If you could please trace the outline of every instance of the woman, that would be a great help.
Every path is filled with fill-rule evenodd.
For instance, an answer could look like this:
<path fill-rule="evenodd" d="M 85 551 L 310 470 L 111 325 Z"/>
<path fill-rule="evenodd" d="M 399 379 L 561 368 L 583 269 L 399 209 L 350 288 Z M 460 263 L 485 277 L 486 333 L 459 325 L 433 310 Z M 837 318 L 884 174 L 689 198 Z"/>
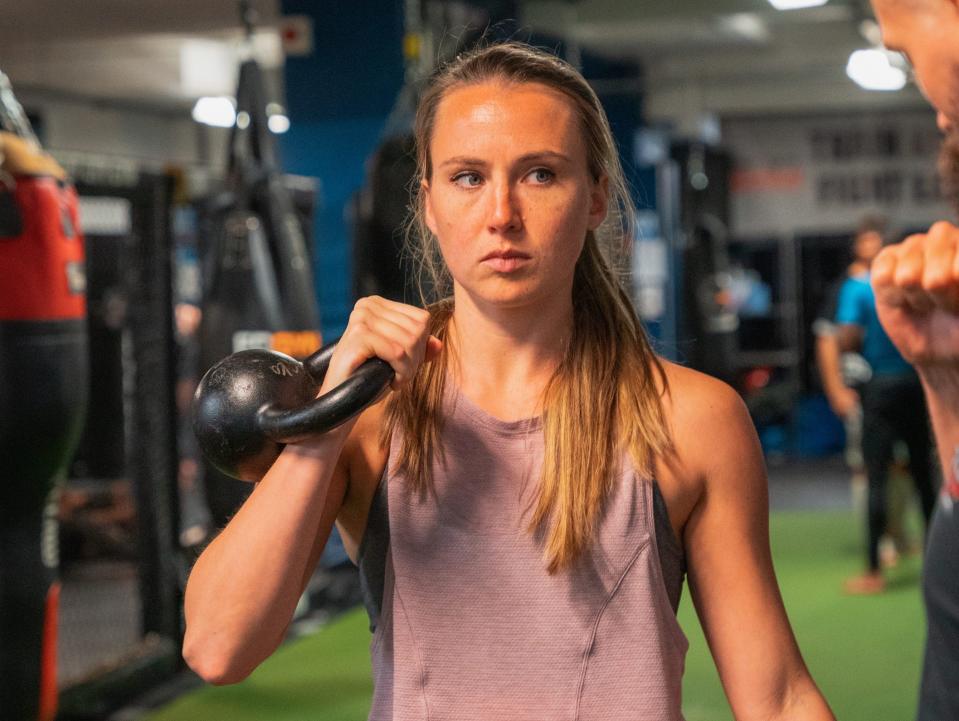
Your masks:
<path fill-rule="evenodd" d="M 600 247 L 629 239 L 630 205 L 607 120 L 595 95 L 577 72 L 549 54 L 507 43 L 462 56 L 436 74 L 422 98 L 415 125 L 420 178 L 413 225 L 429 286 L 444 300 L 423 310 L 371 297 L 358 302 L 332 360 L 323 390 L 336 386 L 371 355 L 385 359 L 396 371 L 392 395 L 345 427 L 286 449 L 231 522 L 199 558 L 187 587 L 185 657 L 198 674 L 216 684 L 241 680 L 280 644 L 299 596 L 336 520 L 350 554 L 361 565 L 375 632 L 372 647 L 375 692 L 370 719 L 681 719 L 680 682 L 687 642 L 674 618 L 686 560 L 691 591 L 736 719 L 833 719 L 803 664 L 782 605 L 769 553 L 766 483 L 761 455 L 748 416 L 735 392 L 709 377 L 656 358 Z"/>

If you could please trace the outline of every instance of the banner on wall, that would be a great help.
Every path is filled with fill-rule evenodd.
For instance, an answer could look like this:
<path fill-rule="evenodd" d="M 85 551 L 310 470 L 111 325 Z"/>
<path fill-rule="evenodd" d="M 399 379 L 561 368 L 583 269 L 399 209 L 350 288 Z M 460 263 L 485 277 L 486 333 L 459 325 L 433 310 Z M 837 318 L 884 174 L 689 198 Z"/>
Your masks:
<path fill-rule="evenodd" d="M 731 179 L 731 213 L 733 234 L 741 238 L 798 233 L 841 233 L 850 231 L 864 214 L 877 211 L 888 217 L 892 228 L 901 230 L 922 228 L 939 219 L 951 217 L 950 209 L 941 196 L 935 169 L 940 140 L 933 112 L 916 110 L 781 118 L 760 117 L 727 119 L 723 126 L 724 144 L 733 156 L 734 168 Z"/>

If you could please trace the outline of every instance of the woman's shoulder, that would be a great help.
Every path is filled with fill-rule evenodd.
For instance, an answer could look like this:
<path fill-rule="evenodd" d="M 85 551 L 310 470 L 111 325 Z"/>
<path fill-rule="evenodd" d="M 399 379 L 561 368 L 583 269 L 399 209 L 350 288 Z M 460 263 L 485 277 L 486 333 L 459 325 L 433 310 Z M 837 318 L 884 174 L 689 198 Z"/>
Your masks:
<path fill-rule="evenodd" d="M 665 413 L 673 439 L 675 450 L 685 456 L 694 458 L 701 455 L 714 456 L 727 448 L 729 443 L 741 442 L 745 436 L 754 433 L 751 419 L 742 398 L 731 386 L 712 376 L 675 363 L 664 361 L 663 366 L 668 389 L 663 395 Z"/>
<path fill-rule="evenodd" d="M 670 361 L 662 361 L 663 369 L 669 388 L 665 394 L 667 412 L 679 419 L 690 421 L 697 420 L 703 421 L 744 407 L 741 397 L 730 385 L 710 375 Z"/>
<path fill-rule="evenodd" d="M 669 429 L 671 443 L 668 451 L 657 458 L 654 470 L 677 538 L 683 538 L 688 520 L 709 490 L 717 484 L 729 486 L 727 478 L 738 475 L 738 469 L 755 444 L 748 435 L 754 432 L 744 403 L 734 389 L 720 380 L 695 370 L 674 363 L 662 361 L 666 386 L 662 395 L 664 416 Z"/>

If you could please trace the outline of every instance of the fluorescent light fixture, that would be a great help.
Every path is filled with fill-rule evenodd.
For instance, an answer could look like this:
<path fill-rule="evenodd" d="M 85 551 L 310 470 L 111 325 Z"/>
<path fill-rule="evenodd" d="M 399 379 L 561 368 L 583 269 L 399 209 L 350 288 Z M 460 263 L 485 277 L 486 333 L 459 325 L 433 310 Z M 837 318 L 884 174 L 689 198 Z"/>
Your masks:
<path fill-rule="evenodd" d="M 783 11 L 801 9 L 805 8 L 818 7 L 826 4 L 829 0 L 768 0 L 775 9 Z"/>
<path fill-rule="evenodd" d="M 217 127 L 229 128 L 235 125 L 242 131 L 250 126 L 251 116 L 245 111 L 236 112 L 234 98 L 220 96 L 218 97 L 202 97 L 197 100 L 192 111 L 192 117 L 196 122 Z M 283 109 L 279 104 L 271 103 L 267 105 L 268 117 L 267 123 L 270 131 L 276 134 L 282 134 L 289 130 L 290 122 Z"/>
<path fill-rule="evenodd" d="M 868 90 L 883 91 L 896 91 L 901 89 L 906 85 L 907 75 L 902 69 L 893 65 L 890 59 L 890 52 L 875 48 L 866 50 L 856 50 L 850 55 L 846 68 L 847 75 L 861 87 Z"/>
<path fill-rule="evenodd" d="M 725 30 L 745 39 L 757 42 L 763 42 L 768 40 L 770 35 L 768 26 L 758 14 L 750 12 L 741 12 L 724 16 L 719 19 L 719 25 Z"/>
<path fill-rule="evenodd" d="M 217 127 L 232 127 L 237 119 L 233 99 L 225 96 L 213 97 L 208 96 L 199 98 L 193 107 L 192 116 L 196 122 Z"/>
<path fill-rule="evenodd" d="M 237 60 L 235 51 L 228 42 L 186 38 L 178 41 L 179 47 L 180 90 L 184 97 L 225 96 L 234 93 L 237 81 Z"/>
<path fill-rule="evenodd" d="M 277 113 L 269 116 L 268 121 L 268 126 L 269 130 L 276 134 L 281 134 L 287 132 L 290 126 L 290 120 L 286 115 Z"/>

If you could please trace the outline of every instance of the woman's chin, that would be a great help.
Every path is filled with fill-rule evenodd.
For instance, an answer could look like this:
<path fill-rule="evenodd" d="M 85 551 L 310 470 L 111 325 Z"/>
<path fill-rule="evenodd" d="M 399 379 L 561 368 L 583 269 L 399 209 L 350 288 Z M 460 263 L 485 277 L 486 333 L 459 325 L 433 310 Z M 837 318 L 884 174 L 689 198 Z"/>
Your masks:
<path fill-rule="evenodd" d="M 500 283 L 496 284 L 483 284 L 467 288 L 461 286 L 456 289 L 465 293 L 470 297 L 472 304 L 478 307 L 486 307 L 504 310 L 542 309 L 544 305 L 560 302 L 564 295 L 560 288 L 547 288 L 525 283 Z M 571 289 L 567 289 L 565 293 L 568 303 L 571 296 Z"/>

